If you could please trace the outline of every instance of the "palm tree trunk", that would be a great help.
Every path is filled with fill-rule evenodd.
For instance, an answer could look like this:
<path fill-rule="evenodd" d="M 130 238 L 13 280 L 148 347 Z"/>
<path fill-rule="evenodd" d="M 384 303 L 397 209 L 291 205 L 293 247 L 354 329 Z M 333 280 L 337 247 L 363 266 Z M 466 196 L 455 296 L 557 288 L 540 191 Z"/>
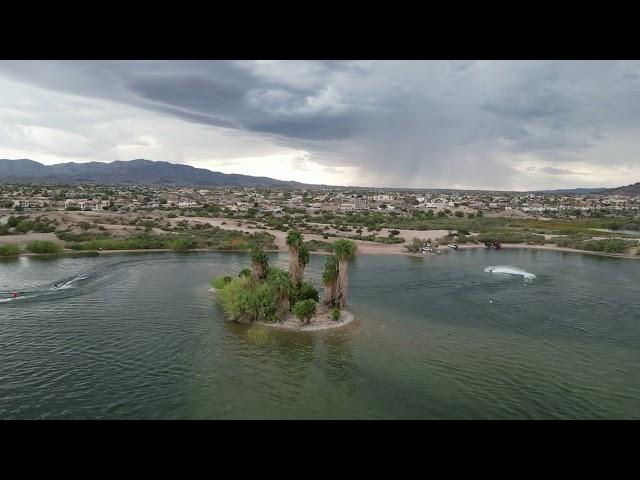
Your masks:
<path fill-rule="evenodd" d="M 289 310 L 290 304 L 290 303 L 289 299 L 287 295 L 283 295 L 282 297 L 281 295 L 279 302 L 281 307 L 285 312 Z"/>
<path fill-rule="evenodd" d="M 339 261 L 338 282 L 338 304 L 341 309 L 346 305 L 347 297 L 348 278 L 347 263 L 346 259 L 341 258 Z"/>
<path fill-rule="evenodd" d="M 336 281 L 332 281 L 324 283 L 324 304 L 332 307 L 335 301 L 336 287 Z"/>
<path fill-rule="evenodd" d="M 252 262 L 252 269 L 251 274 L 254 281 L 257 282 L 260 280 L 261 270 L 260 265 L 254 262 L 253 264 Z"/>
<path fill-rule="evenodd" d="M 298 285 L 300 282 L 299 270 L 300 270 L 299 252 L 297 247 L 290 245 L 289 248 L 289 271 L 294 285 Z"/>
<path fill-rule="evenodd" d="M 296 285 L 298 285 L 303 281 L 305 265 L 299 260 L 298 259 L 298 264 L 296 280 Z"/>

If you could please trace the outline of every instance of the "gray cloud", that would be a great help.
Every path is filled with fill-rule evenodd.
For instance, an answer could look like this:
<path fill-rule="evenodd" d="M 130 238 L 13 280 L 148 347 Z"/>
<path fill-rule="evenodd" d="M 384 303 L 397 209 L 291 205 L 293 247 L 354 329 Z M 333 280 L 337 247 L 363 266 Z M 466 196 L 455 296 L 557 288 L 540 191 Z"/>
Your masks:
<path fill-rule="evenodd" d="M 198 61 L 82 62 L 78 61 L 0 62 L 0 76 L 23 85 L 31 85 L 50 92 L 99 100 L 213 129 L 225 129 L 272 144 L 273 148 L 308 152 L 307 160 L 320 164 L 326 172 L 338 176 L 342 167 L 360 168 L 357 178 L 344 178 L 344 183 L 352 183 L 424 187 L 453 186 L 519 188 L 552 176 L 573 175 L 637 164 L 638 139 L 632 134 L 640 125 L 640 64 L 636 62 L 502 62 L 304 61 L 296 62 Z M 88 155 L 100 148 L 115 148 L 114 141 L 128 150 L 151 145 L 146 139 L 118 138 L 103 128 L 88 132 L 85 124 L 63 123 L 61 111 L 43 112 L 43 103 L 22 109 L 38 118 L 39 126 L 54 127 L 79 136 L 76 145 L 56 148 L 60 155 Z M 11 135 L 19 114 L 8 110 L 0 114 L 1 137 L 21 148 L 28 144 L 27 129 Z M 570 162 L 588 165 L 577 170 L 549 164 Z M 152 145 L 178 144 L 180 138 L 163 138 Z M 178 147 L 172 148 L 173 162 L 186 160 Z M 194 140 L 211 152 L 210 142 L 198 139 Z M 22 118 L 19 125 L 34 125 L 35 120 Z M 518 167 L 521 162 L 539 163 L 524 169 Z M 582 176 L 596 185 L 600 179 Z M 238 150 L 235 156 L 253 156 Z"/>
<path fill-rule="evenodd" d="M 527 170 L 528 171 L 536 173 L 538 172 L 553 175 L 587 175 L 587 173 L 573 170 L 565 168 L 552 167 L 546 166 L 548 167 L 528 167 Z"/>

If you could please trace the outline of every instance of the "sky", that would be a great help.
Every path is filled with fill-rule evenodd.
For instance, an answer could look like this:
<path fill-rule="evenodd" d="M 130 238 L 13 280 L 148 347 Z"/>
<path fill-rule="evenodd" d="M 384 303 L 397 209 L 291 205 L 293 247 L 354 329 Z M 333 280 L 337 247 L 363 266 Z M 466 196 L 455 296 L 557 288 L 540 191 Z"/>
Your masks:
<path fill-rule="evenodd" d="M 0 159 L 27 158 L 44 163 L 128 160 L 139 158 L 167 161 L 218 171 L 332 185 L 422 188 L 466 188 L 523 190 L 586 187 L 613 187 L 640 182 L 640 61 L 243 61 L 0 61 Z"/>

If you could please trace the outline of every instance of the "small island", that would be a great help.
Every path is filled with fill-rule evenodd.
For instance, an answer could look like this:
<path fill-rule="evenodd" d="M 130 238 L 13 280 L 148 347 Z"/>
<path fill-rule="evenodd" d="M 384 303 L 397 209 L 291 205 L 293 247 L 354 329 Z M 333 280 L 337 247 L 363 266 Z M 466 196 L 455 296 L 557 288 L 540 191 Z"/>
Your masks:
<path fill-rule="evenodd" d="M 341 239 L 331 243 L 333 254 L 327 257 L 323 274 L 324 296 L 322 303 L 319 303 L 319 291 L 311 284 L 304 281 L 304 270 L 310 259 L 310 252 L 305 244 L 303 235 L 297 230 L 288 230 L 286 241 L 289 251 L 289 271 L 268 264 L 268 258 L 260 244 L 251 248 L 251 268 L 245 268 L 235 277 L 227 276 L 214 278 L 211 283 L 228 321 L 233 321 L 243 324 L 261 324 L 283 329 L 301 331 L 315 331 L 344 326 L 352 322 L 354 318 L 353 314 L 345 309 L 347 299 L 348 277 L 348 260 L 354 256 L 357 248 L 354 241 Z"/>

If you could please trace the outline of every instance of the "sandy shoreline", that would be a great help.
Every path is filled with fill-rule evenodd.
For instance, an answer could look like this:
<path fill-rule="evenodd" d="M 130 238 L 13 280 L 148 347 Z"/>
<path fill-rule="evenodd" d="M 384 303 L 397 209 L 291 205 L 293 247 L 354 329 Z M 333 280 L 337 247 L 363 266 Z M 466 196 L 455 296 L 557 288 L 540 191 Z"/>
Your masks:
<path fill-rule="evenodd" d="M 26 252 L 13 256 L 0 257 L 5 258 L 28 256 L 75 255 L 87 254 L 150 253 L 196 253 L 215 252 L 238 253 L 246 253 L 246 250 L 226 250 L 204 249 L 192 249 L 181 252 L 177 252 L 171 249 L 139 249 L 117 250 L 76 250 L 66 249 L 60 254 L 39 254 Z M 545 250 L 621 258 L 640 260 L 640 255 L 598 252 L 561 247 L 553 245 L 504 244 L 502 244 L 502 249 L 522 249 Z M 424 258 L 434 256 L 409 253 L 403 249 L 404 244 L 391 244 L 362 245 L 363 242 L 355 242 L 359 244 L 355 255 L 400 255 Z M 464 244 L 459 246 L 459 250 L 474 249 L 483 249 L 486 247 L 482 244 Z M 288 253 L 288 250 L 266 250 L 267 253 Z M 446 254 L 453 251 L 447 247 L 442 247 L 438 250 Z M 326 255 L 330 253 L 321 251 L 310 252 L 315 255 Z M 399 245 L 403 248 L 394 248 Z"/>
<path fill-rule="evenodd" d="M 352 323 L 355 319 L 354 314 L 346 310 L 341 310 L 341 315 L 338 321 L 333 321 L 330 317 L 330 312 L 327 308 L 326 312 L 321 312 L 313 316 L 309 325 L 301 325 L 299 320 L 290 312 L 281 322 L 270 323 L 266 322 L 256 322 L 255 325 L 265 326 L 277 329 L 301 332 L 312 332 L 333 329 L 343 327 Z"/>
<path fill-rule="evenodd" d="M 525 249 L 544 250 L 605 256 L 640 260 L 640 255 L 618 254 L 575 249 L 550 245 L 507 244 L 502 244 L 502 249 Z M 387 247 L 395 245 L 384 245 L 380 247 L 377 245 L 367 246 L 362 249 L 359 244 L 356 255 L 400 255 L 418 257 L 423 258 L 430 255 L 413 254 L 402 250 Z M 205 252 L 220 252 L 233 253 L 248 252 L 243 250 L 192 249 L 182 252 L 176 252 L 170 249 L 147 249 L 145 250 L 112 250 L 98 251 L 97 253 L 103 254 L 134 253 L 146 252 L 153 253 L 172 252 L 176 253 Z M 483 249 L 486 247 L 481 244 L 466 244 L 464 245 L 459 245 L 459 250 L 472 249 Z M 314 252 L 309 252 L 313 255 L 328 255 L 330 252 L 319 251 Z M 268 250 L 267 253 L 289 253 L 285 250 Z M 444 254 L 453 251 L 447 247 L 438 249 Z M 76 251 L 66 252 L 63 253 L 77 253 L 96 252 L 94 251 Z M 20 254 L 23 255 L 38 255 L 36 254 Z"/>
<path fill-rule="evenodd" d="M 424 257 L 425 255 L 411 254 L 406 251 L 406 246 L 415 238 L 434 241 L 447 235 L 449 230 L 411 230 L 399 229 L 398 236 L 405 239 L 404 243 L 389 244 L 359 240 L 353 240 L 358 247 L 356 255 L 407 255 Z M 265 232 L 275 236 L 274 244 L 279 248 L 268 252 L 288 252 L 286 237 L 287 233 L 279 230 L 251 228 L 247 221 L 218 217 L 180 217 L 166 218 L 167 222 L 175 226 L 178 222 L 185 221 L 202 224 L 206 223 L 225 230 L 235 230 L 250 233 Z M 113 213 L 105 212 L 49 212 L 48 214 L 58 220 L 62 226 L 69 225 L 82 221 L 99 221 L 101 217 L 113 217 Z M 640 259 L 637 255 L 596 252 L 547 245 L 503 244 L 502 248 L 540 249 L 633 259 Z M 23 249 L 30 240 L 50 240 L 64 247 L 65 242 L 57 238 L 55 233 L 38 233 L 32 232 L 27 234 L 0 236 L 0 243 L 18 243 Z M 133 253 L 150 253 L 173 252 L 169 249 L 147 249 L 103 250 L 99 251 L 65 249 L 63 254 L 78 254 L 96 252 L 100 254 Z M 135 216 L 126 215 L 122 217 L 122 224 L 100 223 L 102 227 L 114 234 L 119 236 L 137 232 L 136 228 L 124 223 Z M 333 231 L 339 236 L 326 238 L 317 234 L 305 234 L 305 239 L 332 242 L 343 236 L 332 227 L 327 232 Z M 189 252 L 240 252 L 238 250 L 193 249 Z M 484 248 L 484 244 L 460 244 L 459 249 Z M 389 229 L 383 229 L 375 234 L 385 238 L 389 233 Z M 444 253 L 450 250 L 444 244 L 438 249 Z M 39 254 L 23 253 L 24 256 L 34 256 Z M 320 223 L 313 223 L 319 227 L 328 226 Z M 324 255 L 324 251 L 311 252 Z M 158 231 L 153 233 L 163 233 Z"/>

